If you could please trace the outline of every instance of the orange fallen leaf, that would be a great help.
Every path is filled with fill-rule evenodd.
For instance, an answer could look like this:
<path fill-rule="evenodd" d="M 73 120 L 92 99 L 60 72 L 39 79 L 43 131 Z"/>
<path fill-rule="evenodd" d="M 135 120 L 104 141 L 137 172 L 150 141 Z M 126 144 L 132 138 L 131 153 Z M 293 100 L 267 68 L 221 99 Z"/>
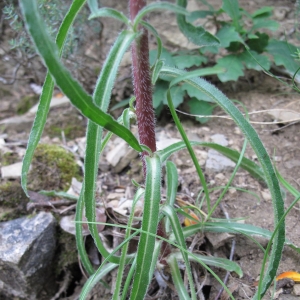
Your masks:
<path fill-rule="evenodd" d="M 184 220 L 184 224 L 186 227 L 189 226 L 194 225 L 199 223 L 200 221 L 198 217 L 194 212 L 191 211 L 187 213 L 192 217 L 190 218 L 185 218 Z M 199 221 L 196 221 L 197 220 Z"/>
<path fill-rule="evenodd" d="M 289 278 L 296 282 L 300 282 L 300 273 L 293 271 L 289 271 L 282 273 L 276 277 L 276 281 L 286 278 Z"/>

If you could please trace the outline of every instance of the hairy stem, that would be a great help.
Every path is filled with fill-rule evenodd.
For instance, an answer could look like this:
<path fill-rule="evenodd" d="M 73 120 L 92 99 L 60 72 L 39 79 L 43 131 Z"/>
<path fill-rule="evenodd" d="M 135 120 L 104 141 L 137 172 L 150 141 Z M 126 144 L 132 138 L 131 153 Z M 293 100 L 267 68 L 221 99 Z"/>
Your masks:
<path fill-rule="evenodd" d="M 139 141 L 150 148 L 152 152 L 156 152 L 155 131 L 155 119 L 152 101 L 152 90 L 150 74 L 149 58 L 148 34 L 147 30 L 140 28 L 143 31 L 141 35 L 132 45 L 132 67 L 134 91 L 136 99 L 136 110 L 138 126 Z M 137 14 L 146 4 L 146 0 L 129 0 L 130 19 L 133 20 Z M 146 174 L 145 169 L 144 158 L 143 158 L 144 174 Z M 142 158 L 146 154 L 147 153 L 142 153 Z"/>

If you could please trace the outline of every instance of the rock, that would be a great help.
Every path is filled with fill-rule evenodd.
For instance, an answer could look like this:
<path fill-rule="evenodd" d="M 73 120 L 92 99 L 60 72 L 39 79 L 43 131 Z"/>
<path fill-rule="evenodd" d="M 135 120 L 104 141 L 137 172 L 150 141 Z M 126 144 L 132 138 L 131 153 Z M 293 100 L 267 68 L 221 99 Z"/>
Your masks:
<path fill-rule="evenodd" d="M 205 165 L 206 171 L 210 172 L 208 171 L 220 172 L 227 169 L 232 169 L 235 167 L 235 163 L 226 157 L 214 150 L 210 149 L 208 152 L 208 158 Z"/>
<path fill-rule="evenodd" d="M 131 163 L 132 160 L 138 157 L 138 152 L 128 146 L 126 142 L 120 139 L 119 139 L 114 142 L 118 142 L 118 144 L 111 150 L 107 153 L 106 158 L 108 162 L 113 168 L 113 172 L 118 173 L 120 172 Z"/>
<path fill-rule="evenodd" d="M 55 226 L 56 222 L 51 213 L 40 212 L 40 213 L 31 218 L 25 217 L 6 222 L 0 223 L 0 299 L 12 299 L 15 297 L 28 300 L 43 299 L 40 295 L 44 290 L 55 291 L 55 282 L 51 280 L 52 266 L 56 245 L 56 241 L 55 237 L 56 233 Z"/>
<path fill-rule="evenodd" d="M 300 296 L 300 284 L 295 284 L 293 287 L 293 294 L 296 296 Z"/>
<path fill-rule="evenodd" d="M 211 139 L 213 142 L 223 146 L 228 146 L 228 142 L 226 137 L 222 134 L 215 134 L 211 136 Z"/>
<path fill-rule="evenodd" d="M 223 233 L 212 233 L 208 232 L 204 234 L 212 245 L 214 249 L 217 249 L 222 246 L 227 242 L 231 240 L 234 236 L 234 235 L 225 232 Z"/>
<path fill-rule="evenodd" d="M 22 162 L 18 162 L 10 165 L 1 167 L 1 172 L 2 178 L 17 178 L 21 176 L 22 164 Z"/>
<path fill-rule="evenodd" d="M 271 195 L 269 191 L 269 190 L 266 189 L 266 190 L 261 191 L 262 196 L 264 200 L 270 202 L 272 199 Z"/>
<path fill-rule="evenodd" d="M 110 165 L 114 167 L 118 164 L 122 157 L 126 154 L 126 150 L 127 146 L 125 141 L 122 140 L 119 144 L 110 151 L 106 156 L 106 158 Z"/>
<path fill-rule="evenodd" d="M 207 172 L 211 171 L 218 172 L 220 172 L 227 169 L 232 169 L 235 167 L 235 163 L 215 150 L 210 149 L 208 152 L 208 156 L 205 167 Z M 223 146 L 227 146 L 228 142 L 225 136 L 221 134 L 216 134 L 210 137 L 212 138 L 213 142 Z"/>

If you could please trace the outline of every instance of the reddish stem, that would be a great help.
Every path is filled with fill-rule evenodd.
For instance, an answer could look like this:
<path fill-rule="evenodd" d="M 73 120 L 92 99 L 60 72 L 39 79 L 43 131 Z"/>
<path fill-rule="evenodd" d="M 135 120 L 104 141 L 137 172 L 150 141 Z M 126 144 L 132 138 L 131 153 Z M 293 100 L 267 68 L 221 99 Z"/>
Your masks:
<path fill-rule="evenodd" d="M 149 58 L 148 31 L 141 27 L 139 29 L 143 31 L 142 35 L 132 44 L 132 67 L 134 91 L 136 99 L 136 111 L 138 126 L 139 141 L 150 148 L 152 152 L 156 152 L 155 129 L 155 118 L 152 100 L 152 88 L 150 75 Z M 129 0 L 130 19 L 133 21 L 138 12 L 147 4 L 145 0 Z M 144 176 L 146 174 L 144 160 L 143 158 L 144 172 Z M 143 153 L 142 156 L 143 157 L 147 153 Z"/>
<path fill-rule="evenodd" d="M 150 75 L 149 58 L 148 31 L 145 28 L 139 27 L 143 34 L 132 44 L 132 67 L 134 91 L 136 99 L 136 111 L 138 126 L 139 141 L 150 148 L 152 152 L 156 152 L 155 125 L 155 118 L 152 100 L 152 88 Z M 133 21 L 138 12 L 146 5 L 146 0 L 129 0 L 130 19 Z M 161 256 L 161 262 L 166 264 L 165 259 L 164 258 L 170 254 L 170 246 L 165 242 L 163 242 Z M 167 237 L 161 222 L 158 225 L 157 234 L 162 237 Z M 146 166 L 144 157 L 148 153 L 144 152 L 142 154 L 144 177 L 146 176 Z"/>

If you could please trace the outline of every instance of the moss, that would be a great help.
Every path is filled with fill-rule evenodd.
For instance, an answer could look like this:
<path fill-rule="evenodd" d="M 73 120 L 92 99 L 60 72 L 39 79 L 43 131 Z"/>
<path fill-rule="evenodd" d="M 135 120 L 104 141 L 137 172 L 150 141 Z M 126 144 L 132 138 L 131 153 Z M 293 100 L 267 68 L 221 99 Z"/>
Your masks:
<path fill-rule="evenodd" d="M 78 265 L 78 255 L 75 237 L 69 233 L 66 232 L 61 229 L 58 232 L 58 238 L 57 236 L 58 244 L 57 252 L 56 276 L 60 275 L 61 271 L 64 270 L 71 268 L 74 264 Z"/>
<path fill-rule="evenodd" d="M 27 95 L 29 96 L 24 96 L 18 103 L 16 110 L 17 110 L 17 114 L 19 114 L 20 115 L 25 113 L 33 106 L 39 101 L 39 96 L 37 95 Z"/>
<path fill-rule="evenodd" d="M 8 181 L 0 184 L 0 221 L 5 221 L 20 217 L 27 214 L 26 206 L 28 202 L 28 199 L 23 191 L 22 187 L 18 181 Z"/>
<path fill-rule="evenodd" d="M 0 163 L 2 166 L 6 166 L 15 163 L 20 160 L 20 159 L 17 153 L 11 152 L 7 152 L 3 153 L 0 149 Z"/>
<path fill-rule="evenodd" d="M 74 139 L 78 137 L 79 136 L 83 136 L 85 131 L 84 126 L 76 124 L 68 124 L 70 125 L 62 126 L 64 127 L 54 125 L 48 128 L 47 133 L 48 133 L 50 137 L 61 137 L 61 132 L 63 131 L 66 138 L 69 139 Z"/>
<path fill-rule="evenodd" d="M 36 149 L 32 162 L 30 171 L 28 175 L 28 185 L 29 189 L 36 191 L 45 190 L 61 190 L 66 191 L 70 187 L 72 178 L 79 176 L 79 168 L 72 153 L 59 146 L 55 145 L 43 144 L 39 144 Z"/>

